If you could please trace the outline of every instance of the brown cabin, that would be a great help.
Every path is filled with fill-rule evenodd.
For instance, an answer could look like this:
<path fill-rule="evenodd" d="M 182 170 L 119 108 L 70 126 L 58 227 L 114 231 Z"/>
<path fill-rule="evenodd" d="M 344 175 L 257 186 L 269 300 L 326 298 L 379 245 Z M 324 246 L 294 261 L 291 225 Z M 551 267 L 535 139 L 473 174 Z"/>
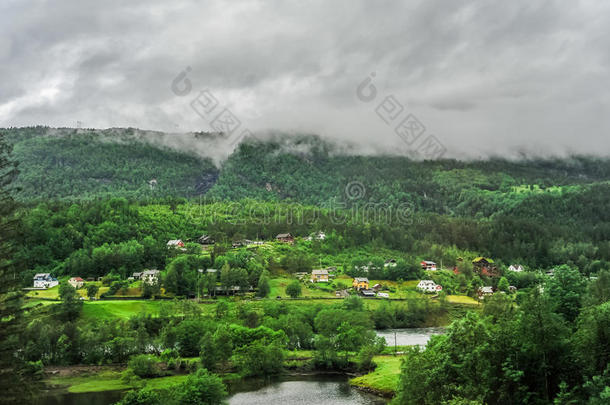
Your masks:
<path fill-rule="evenodd" d="M 294 237 L 289 233 L 281 233 L 276 236 L 276 240 L 285 243 L 294 243 Z"/>

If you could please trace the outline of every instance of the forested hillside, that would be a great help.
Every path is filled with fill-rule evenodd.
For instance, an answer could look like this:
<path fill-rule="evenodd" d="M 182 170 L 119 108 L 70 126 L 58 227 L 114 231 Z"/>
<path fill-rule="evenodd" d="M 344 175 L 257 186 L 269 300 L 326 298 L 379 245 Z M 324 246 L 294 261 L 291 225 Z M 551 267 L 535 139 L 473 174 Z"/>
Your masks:
<path fill-rule="evenodd" d="M 15 185 L 21 190 L 15 196 L 22 201 L 54 199 L 89 200 L 104 197 L 124 197 L 141 200 L 174 196 L 188 197 L 203 193 L 213 184 L 217 176 L 217 170 L 209 159 L 154 146 L 137 138 L 131 130 L 85 131 L 69 129 L 54 130 L 42 127 L 0 131 L 8 135 L 8 140 L 14 145 L 13 157 L 19 164 L 19 174 Z"/>
<path fill-rule="evenodd" d="M 276 136 L 263 141 L 249 140 L 241 144 L 218 171 L 208 159 L 160 146 L 146 138 L 147 134 L 128 129 L 99 131 L 59 130 L 37 127 L 3 131 L 14 146 L 13 158 L 19 162 L 18 199 L 29 203 L 49 200 L 90 200 L 105 197 L 125 197 L 133 201 L 164 202 L 175 208 L 178 198 L 188 198 L 195 204 L 204 195 L 206 203 L 219 200 L 240 202 L 240 206 L 221 205 L 222 211 L 232 210 L 238 215 L 250 214 L 237 225 L 225 219 L 210 226 L 207 216 L 198 223 L 189 222 L 191 229 L 217 231 L 226 239 L 263 236 L 270 237 L 283 230 L 281 225 L 273 227 L 261 222 L 262 211 L 277 211 L 279 206 L 270 203 L 281 201 L 291 203 L 292 211 L 310 210 L 314 207 L 323 207 L 331 212 L 325 216 L 311 214 L 314 222 L 289 225 L 296 235 L 306 235 L 319 229 L 336 230 L 345 246 L 359 246 L 376 241 L 380 245 L 424 255 L 434 245 L 456 247 L 501 259 L 507 262 L 516 261 L 540 268 L 571 261 L 587 273 L 594 272 L 605 261 L 610 261 L 610 160 L 584 157 L 566 159 L 513 161 L 498 159 L 465 162 L 456 160 L 416 161 L 401 157 L 348 155 L 339 151 L 338 147 L 313 136 L 289 137 Z M 178 217 L 164 214 L 136 233 L 127 234 L 124 225 L 114 224 L 126 235 L 105 235 L 92 245 L 82 239 L 93 227 L 80 230 L 79 242 L 69 242 L 70 248 L 52 249 L 54 259 L 45 254 L 35 255 L 35 262 L 49 270 L 69 256 L 72 250 L 91 249 L 108 241 L 121 242 L 153 235 L 159 244 L 168 237 L 196 237 L 195 233 L 187 235 L 172 227 Z M 46 212 L 45 217 L 70 214 L 69 206 L 45 206 L 29 212 L 32 234 L 41 233 L 50 226 L 67 233 L 66 219 L 41 224 L 37 212 Z M 104 215 L 104 220 L 77 220 L 107 226 L 113 217 Z M 337 214 L 347 219 L 340 224 L 331 219 Z M 25 244 L 34 250 L 38 244 L 31 239 Z M 210 139 L 194 137 L 192 141 L 205 143 Z M 38 264 L 31 263 L 28 268 L 34 270 Z"/>

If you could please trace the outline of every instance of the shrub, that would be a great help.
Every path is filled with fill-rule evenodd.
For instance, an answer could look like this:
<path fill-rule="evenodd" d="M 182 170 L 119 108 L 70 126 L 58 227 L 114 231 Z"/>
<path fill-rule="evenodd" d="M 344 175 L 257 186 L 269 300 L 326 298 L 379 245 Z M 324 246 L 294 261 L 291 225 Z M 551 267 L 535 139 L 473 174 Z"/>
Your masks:
<path fill-rule="evenodd" d="M 160 356 L 161 360 L 166 361 L 180 357 L 178 350 L 174 348 L 170 349 L 167 349 L 162 352 Z"/>
<path fill-rule="evenodd" d="M 191 360 L 186 360 L 186 368 L 190 373 L 194 373 L 195 372 L 199 369 L 201 368 L 201 363 L 199 359 L 189 359 Z"/>
<path fill-rule="evenodd" d="M 293 298 L 296 298 L 301 295 L 302 291 L 300 282 L 297 280 L 295 280 L 288 284 L 286 288 L 286 294 Z"/>
<path fill-rule="evenodd" d="M 215 374 L 210 373 L 205 369 L 200 369 L 194 374 L 190 375 L 186 381 L 177 387 L 176 394 L 178 401 L 181 405 L 221 405 L 227 394 L 226 388 L 221 379 Z"/>
<path fill-rule="evenodd" d="M 142 389 L 129 391 L 121 401 L 115 405 L 156 405 L 161 404 L 161 400 L 159 394 L 151 389 L 145 388 Z"/>
<path fill-rule="evenodd" d="M 141 354 L 141 355 L 132 356 L 129 360 L 128 364 L 128 368 L 137 376 L 142 378 L 158 376 L 159 375 L 158 360 L 153 356 Z"/>
<path fill-rule="evenodd" d="M 44 367 L 42 362 L 43 361 L 39 360 L 34 362 L 33 361 L 29 361 L 25 363 L 23 370 L 23 374 L 29 376 L 33 377 L 35 379 L 42 379 L 43 375 L 43 371 Z"/>

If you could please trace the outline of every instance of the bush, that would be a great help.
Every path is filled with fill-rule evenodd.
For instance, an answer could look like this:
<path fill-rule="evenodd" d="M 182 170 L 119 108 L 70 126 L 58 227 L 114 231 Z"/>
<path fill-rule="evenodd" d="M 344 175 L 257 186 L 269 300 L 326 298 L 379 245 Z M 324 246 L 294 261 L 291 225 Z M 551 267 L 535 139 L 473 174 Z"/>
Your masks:
<path fill-rule="evenodd" d="M 159 376 L 158 360 L 153 356 L 141 354 L 141 355 L 132 356 L 129 360 L 128 364 L 128 368 L 137 376 L 142 378 L 151 377 Z"/>
<path fill-rule="evenodd" d="M 161 400 L 159 394 L 151 389 L 145 388 L 136 391 L 136 390 L 129 391 L 121 401 L 115 405 L 156 405 L 161 404 Z"/>
<path fill-rule="evenodd" d="M 295 280 L 288 284 L 286 288 L 286 294 L 293 298 L 296 298 L 300 296 L 302 292 L 301 285 L 299 281 Z"/>
<path fill-rule="evenodd" d="M 226 388 L 221 379 L 215 374 L 210 373 L 205 369 L 199 369 L 196 373 L 189 376 L 187 380 L 176 389 L 176 396 L 180 405 L 221 405 L 227 394 Z"/>
<path fill-rule="evenodd" d="M 23 374 L 27 376 L 30 376 L 35 379 L 42 379 L 43 377 L 43 372 L 44 366 L 41 360 L 40 360 L 33 362 L 34 361 L 29 361 L 25 363 L 23 370 Z"/>
<path fill-rule="evenodd" d="M 201 368 L 201 361 L 198 359 L 189 359 L 191 360 L 186 360 L 186 369 L 190 372 L 188 373 L 193 373 L 197 371 L 197 370 Z"/>
<path fill-rule="evenodd" d="M 359 370 L 363 371 L 367 371 L 375 368 L 376 364 L 373 362 L 373 358 L 377 351 L 377 349 L 372 345 L 366 345 L 361 348 L 358 354 L 357 361 Z"/>
<path fill-rule="evenodd" d="M 174 348 L 170 349 L 167 349 L 162 352 L 160 356 L 161 360 L 166 361 L 170 360 L 171 359 L 175 359 L 180 357 L 178 350 Z"/>

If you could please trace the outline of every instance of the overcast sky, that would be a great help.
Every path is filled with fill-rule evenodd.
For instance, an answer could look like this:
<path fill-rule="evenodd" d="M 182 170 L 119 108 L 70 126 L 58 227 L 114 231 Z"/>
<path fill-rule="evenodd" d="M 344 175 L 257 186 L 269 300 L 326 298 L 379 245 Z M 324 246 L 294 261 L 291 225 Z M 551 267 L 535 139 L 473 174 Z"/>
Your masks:
<path fill-rule="evenodd" d="M 241 122 L 240 130 L 262 131 L 267 129 L 312 133 L 356 142 L 364 146 L 400 152 L 411 148 L 393 130 L 406 115 L 413 114 L 426 128 L 424 136 L 433 135 L 447 148 L 447 156 L 483 156 L 487 153 L 514 154 L 523 151 L 538 154 L 572 152 L 606 154 L 610 149 L 610 1 L 358 1 L 354 0 L 334 1 L 54 1 L 2 0 L 0 6 L 0 127 L 35 125 L 93 127 L 133 127 L 174 132 L 209 130 L 213 116 L 201 117 L 189 105 L 206 88 L 219 104 L 211 114 L 226 108 Z M 376 108 L 389 95 L 400 104 L 388 125 L 376 114 Z M 374 98 L 369 102 L 358 96 L 357 87 L 373 73 Z M 189 87 L 178 75 L 187 68 Z"/>

